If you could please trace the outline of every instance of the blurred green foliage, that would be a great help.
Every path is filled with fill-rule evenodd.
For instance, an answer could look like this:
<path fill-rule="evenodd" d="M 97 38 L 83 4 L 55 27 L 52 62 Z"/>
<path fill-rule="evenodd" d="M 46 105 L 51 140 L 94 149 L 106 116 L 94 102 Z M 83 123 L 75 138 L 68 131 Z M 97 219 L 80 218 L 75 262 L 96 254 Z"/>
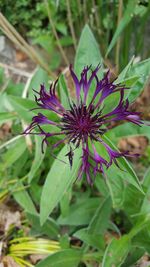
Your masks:
<path fill-rule="evenodd" d="M 8 18 L 12 25 L 16 27 L 16 28 L 23 36 L 28 37 L 32 37 L 36 38 L 40 36 L 41 35 L 49 35 L 50 29 L 49 22 L 47 17 L 47 13 L 45 7 L 44 2 L 40 2 L 35 0 L 24 0 L 20 1 L 18 0 L 14 2 L 10 0 L 6 0 L 5 2 L 2 0 L 0 2 L 0 8 L 2 13 Z M 55 18 L 56 26 L 58 31 L 62 34 L 66 35 L 67 33 L 66 24 L 64 20 L 64 17 L 66 21 L 66 12 L 65 7 L 62 3 L 57 9 L 56 5 L 56 1 L 50 1 L 49 0 L 51 9 L 53 16 L 55 16 L 56 11 L 58 11 L 57 15 Z"/>

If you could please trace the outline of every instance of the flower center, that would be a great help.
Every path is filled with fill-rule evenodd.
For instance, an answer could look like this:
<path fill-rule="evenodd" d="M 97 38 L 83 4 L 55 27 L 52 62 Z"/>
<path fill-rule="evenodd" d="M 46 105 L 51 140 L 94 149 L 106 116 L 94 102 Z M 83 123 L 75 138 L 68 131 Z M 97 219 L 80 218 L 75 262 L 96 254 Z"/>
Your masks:
<path fill-rule="evenodd" d="M 77 146 L 79 145 L 81 140 L 84 142 L 87 141 L 88 137 L 89 137 L 96 140 L 96 136 L 99 134 L 103 134 L 104 130 L 100 128 L 102 124 L 100 117 L 101 113 L 100 112 L 95 115 L 93 114 L 94 110 L 95 109 L 91 106 L 90 108 L 81 103 L 78 107 L 74 104 L 69 108 L 72 108 L 65 113 L 64 113 L 61 121 L 62 125 L 61 129 L 62 129 L 72 143 L 76 143 L 76 147 Z"/>

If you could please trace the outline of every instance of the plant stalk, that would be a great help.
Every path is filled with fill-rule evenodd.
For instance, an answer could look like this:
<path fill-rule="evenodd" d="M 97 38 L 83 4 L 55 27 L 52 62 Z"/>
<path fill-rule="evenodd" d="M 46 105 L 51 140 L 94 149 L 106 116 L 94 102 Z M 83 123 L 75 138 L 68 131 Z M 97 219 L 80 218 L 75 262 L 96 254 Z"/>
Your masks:
<path fill-rule="evenodd" d="M 48 2 L 49 1 L 45 0 L 44 1 L 46 7 L 49 20 L 52 30 L 53 33 L 56 39 L 58 48 L 59 49 L 63 59 L 64 59 L 64 60 L 67 66 L 68 64 L 69 66 L 69 62 L 65 53 L 61 45 L 58 34 L 57 33 L 54 23 L 51 16 L 51 13 Z"/>
<path fill-rule="evenodd" d="M 71 12 L 70 1 L 68 0 L 66 0 L 67 8 L 68 22 L 70 29 L 70 30 L 72 37 L 75 51 L 76 51 L 77 45 L 77 41 L 74 28 L 72 20 L 72 16 Z"/>
<path fill-rule="evenodd" d="M 119 71 L 119 61 L 120 51 L 121 41 L 121 37 L 118 37 L 118 38 L 116 46 L 116 51 L 115 56 L 116 54 L 115 58 L 116 68 L 117 75 Z M 119 0 L 118 14 L 117 27 L 118 28 L 122 17 L 123 7 L 123 0 Z"/>

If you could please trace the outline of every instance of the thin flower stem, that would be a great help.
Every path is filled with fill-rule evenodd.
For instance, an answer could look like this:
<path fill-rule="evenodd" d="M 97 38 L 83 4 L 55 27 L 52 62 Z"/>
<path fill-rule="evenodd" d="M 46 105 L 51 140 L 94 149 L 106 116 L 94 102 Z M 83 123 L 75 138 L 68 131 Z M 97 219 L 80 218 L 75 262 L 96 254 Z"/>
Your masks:
<path fill-rule="evenodd" d="M 73 24 L 72 19 L 72 17 L 70 5 L 70 1 L 68 0 L 66 0 L 67 7 L 68 21 L 70 29 L 70 31 L 72 36 L 75 52 L 77 47 L 77 42 L 75 33 Z"/>
<path fill-rule="evenodd" d="M 0 26 L 2 30 L 9 39 L 17 45 L 18 45 L 20 49 L 30 57 L 35 63 L 40 65 L 48 74 L 54 78 L 56 77 L 54 73 L 50 71 L 49 67 L 46 62 L 43 62 L 43 60 L 38 54 L 33 47 L 26 42 L 23 38 L 9 22 L 3 15 L 4 14 L 0 13 Z"/>
<path fill-rule="evenodd" d="M 64 59 L 64 60 L 67 66 L 68 64 L 69 66 L 69 62 L 65 53 L 61 45 L 58 34 L 57 33 L 54 23 L 51 16 L 51 13 L 48 2 L 49 1 L 45 0 L 44 1 L 46 7 L 49 20 L 50 24 L 52 28 L 52 31 L 56 39 L 58 48 L 59 48 L 61 54 L 63 59 Z"/>
<path fill-rule="evenodd" d="M 116 48 L 116 57 L 115 55 L 116 59 L 115 57 L 116 69 L 117 74 L 119 71 L 119 57 L 120 51 L 121 41 L 121 37 L 119 37 L 117 41 Z M 119 0 L 118 15 L 117 28 L 118 28 L 122 17 L 123 7 L 123 0 Z"/>

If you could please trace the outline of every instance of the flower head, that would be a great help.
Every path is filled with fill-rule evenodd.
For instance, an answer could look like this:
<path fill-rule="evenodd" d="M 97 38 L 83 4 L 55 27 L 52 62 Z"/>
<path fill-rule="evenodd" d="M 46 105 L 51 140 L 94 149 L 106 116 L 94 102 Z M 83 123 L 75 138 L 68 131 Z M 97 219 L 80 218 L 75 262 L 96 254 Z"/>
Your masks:
<path fill-rule="evenodd" d="M 107 130 L 107 126 L 114 121 L 127 121 L 136 124 L 140 126 L 143 123 L 140 118 L 140 114 L 137 112 L 131 112 L 129 109 L 129 103 L 128 98 L 124 100 L 125 90 L 128 89 L 119 84 L 117 85 L 109 81 L 110 71 L 107 72 L 103 79 L 98 79 L 98 72 L 101 66 L 97 66 L 94 70 L 91 70 L 91 66 L 84 67 L 79 80 L 76 75 L 71 66 L 70 67 L 70 71 L 74 84 L 76 92 L 76 101 L 69 100 L 70 109 L 66 109 L 61 103 L 56 93 L 57 81 L 50 86 L 49 93 L 42 84 L 39 92 L 34 90 L 36 94 L 35 97 L 36 102 L 39 108 L 49 110 L 57 114 L 58 118 L 57 122 L 51 120 L 41 113 L 40 113 L 32 118 L 32 122 L 24 133 L 27 134 L 37 134 L 43 136 L 42 151 L 44 143 L 49 146 L 49 139 L 53 136 L 61 136 L 61 139 L 50 147 L 53 149 L 63 143 L 67 143 L 69 147 L 68 153 L 64 156 L 67 156 L 72 167 L 75 150 L 80 146 L 82 147 L 82 163 L 79 169 L 78 176 L 80 180 L 85 173 L 89 184 L 92 184 L 94 176 L 99 172 L 104 174 L 105 168 L 109 168 L 114 162 L 119 168 L 117 159 L 124 156 L 131 156 L 128 152 L 123 153 L 113 150 L 103 139 L 103 135 Z M 119 95 L 119 99 L 118 103 L 110 112 L 106 113 L 104 111 L 105 99 L 112 94 L 116 93 L 117 91 Z M 108 156 L 107 159 L 103 158 L 97 151 L 95 143 L 103 145 Z M 57 127 L 59 131 L 50 132 L 43 129 L 43 125 L 53 125 Z M 93 85 L 95 86 L 94 91 L 93 90 Z M 91 92 L 93 93 L 91 97 Z"/>

